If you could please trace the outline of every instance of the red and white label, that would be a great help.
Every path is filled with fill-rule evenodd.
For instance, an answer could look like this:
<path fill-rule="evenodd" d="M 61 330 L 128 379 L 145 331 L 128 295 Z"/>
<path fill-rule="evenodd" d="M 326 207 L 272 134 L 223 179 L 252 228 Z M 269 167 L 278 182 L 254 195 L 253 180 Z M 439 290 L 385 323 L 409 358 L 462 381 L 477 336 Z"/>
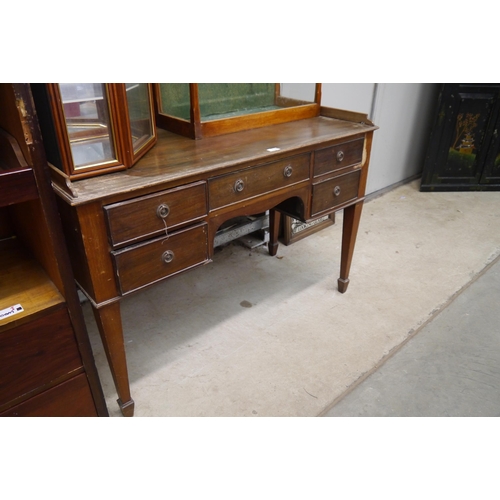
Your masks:
<path fill-rule="evenodd" d="M 24 311 L 23 307 L 19 304 L 10 307 L 2 310 L 0 310 L 0 321 L 4 319 Z"/>

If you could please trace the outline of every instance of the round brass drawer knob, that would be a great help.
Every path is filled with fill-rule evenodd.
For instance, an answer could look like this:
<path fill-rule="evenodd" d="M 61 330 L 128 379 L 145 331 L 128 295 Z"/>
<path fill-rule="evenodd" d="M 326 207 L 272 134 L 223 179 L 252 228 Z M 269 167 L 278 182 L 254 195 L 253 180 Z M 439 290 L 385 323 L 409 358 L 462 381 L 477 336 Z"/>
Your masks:
<path fill-rule="evenodd" d="M 342 151 L 338 151 L 336 156 L 337 160 L 337 161 L 342 162 L 344 158 L 344 152 Z"/>
<path fill-rule="evenodd" d="M 335 186 L 333 190 L 333 192 L 335 196 L 339 196 L 341 192 L 341 190 L 340 186 Z"/>
<path fill-rule="evenodd" d="M 159 205 L 156 212 L 158 217 L 162 219 L 163 219 L 167 218 L 170 212 L 170 210 L 169 206 L 165 204 L 160 204 L 162 205 Z"/>
<path fill-rule="evenodd" d="M 291 165 L 287 165 L 284 169 L 284 171 L 283 173 L 285 178 L 287 178 L 291 177 L 293 170 L 292 166 Z"/>
<path fill-rule="evenodd" d="M 174 252 L 170 250 L 166 250 L 162 255 L 162 261 L 167 264 L 172 262 L 174 258 Z"/>
<path fill-rule="evenodd" d="M 235 182 L 234 187 L 235 192 L 239 193 L 239 192 L 243 191 L 244 187 L 244 183 L 243 180 L 240 179 Z"/>

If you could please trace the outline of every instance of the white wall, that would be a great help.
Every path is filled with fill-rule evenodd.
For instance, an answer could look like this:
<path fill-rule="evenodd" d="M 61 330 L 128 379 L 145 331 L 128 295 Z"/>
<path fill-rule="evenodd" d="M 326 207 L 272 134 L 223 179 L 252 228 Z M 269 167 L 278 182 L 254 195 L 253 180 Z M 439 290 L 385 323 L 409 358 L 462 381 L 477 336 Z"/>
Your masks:
<path fill-rule="evenodd" d="M 375 131 L 366 193 L 369 194 L 420 174 L 422 170 L 432 118 L 439 88 L 438 84 L 414 83 L 322 83 L 322 105 L 364 113 L 380 128 Z M 301 99 L 311 99 L 313 84 L 285 84 L 281 85 L 283 94 Z"/>
<path fill-rule="evenodd" d="M 367 185 L 367 194 L 377 191 L 391 185 L 415 176 L 421 174 L 422 170 L 434 112 L 437 101 L 438 84 L 408 83 L 386 83 L 377 85 L 377 90 L 371 120 L 380 127 L 374 135 L 369 175 Z"/>

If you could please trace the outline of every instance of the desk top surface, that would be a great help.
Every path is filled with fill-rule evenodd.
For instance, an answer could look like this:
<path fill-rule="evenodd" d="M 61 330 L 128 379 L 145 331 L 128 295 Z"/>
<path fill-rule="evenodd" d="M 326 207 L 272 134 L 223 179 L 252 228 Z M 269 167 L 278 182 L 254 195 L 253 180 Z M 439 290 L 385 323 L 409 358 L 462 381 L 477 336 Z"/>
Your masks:
<path fill-rule="evenodd" d="M 290 155 L 308 151 L 318 146 L 364 134 L 377 128 L 371 124 L 359 123 L 320 116 L 313 118 L 198 140 L 189 139 L 161 129 L 158 130 L 158 143 L 137 164 L 128 170 L 71 182 L 72 195 L 55 186 L 58 194 L 70 204 L 79 205 L 125 193 L 130 193 L 161 185 L 161 189 L 226 173 L 238 168 L 274 161 Z"/>

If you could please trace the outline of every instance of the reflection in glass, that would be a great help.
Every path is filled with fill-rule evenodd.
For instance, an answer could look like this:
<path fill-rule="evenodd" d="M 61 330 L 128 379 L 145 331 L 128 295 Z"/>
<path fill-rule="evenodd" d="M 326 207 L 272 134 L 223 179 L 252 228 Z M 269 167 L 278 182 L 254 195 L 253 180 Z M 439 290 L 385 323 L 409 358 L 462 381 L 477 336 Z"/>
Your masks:
<path fill-rule="evenodd" d="M 100 83 L 69 83 L 59 85 L 70 144 L 75 169 L 91 165 L 112 161 L 116 158 L 112 139 L 108 101 L 104 85 Z"/>
<path fill-rule="evenodd" d="M 315 102 L 316 83 L 282 83 L 280 93 L 283 98 L 288 98 L 295 99 L 301 101 L 305 103 L 310 103 Z"/>
<path fill-rule="evenodd" d="M 130 122 L 130 130 L 133 142 L 134 154 L 153 136 L 152 121 L 148 85 L 145 83 L 125 83 Z"/>

